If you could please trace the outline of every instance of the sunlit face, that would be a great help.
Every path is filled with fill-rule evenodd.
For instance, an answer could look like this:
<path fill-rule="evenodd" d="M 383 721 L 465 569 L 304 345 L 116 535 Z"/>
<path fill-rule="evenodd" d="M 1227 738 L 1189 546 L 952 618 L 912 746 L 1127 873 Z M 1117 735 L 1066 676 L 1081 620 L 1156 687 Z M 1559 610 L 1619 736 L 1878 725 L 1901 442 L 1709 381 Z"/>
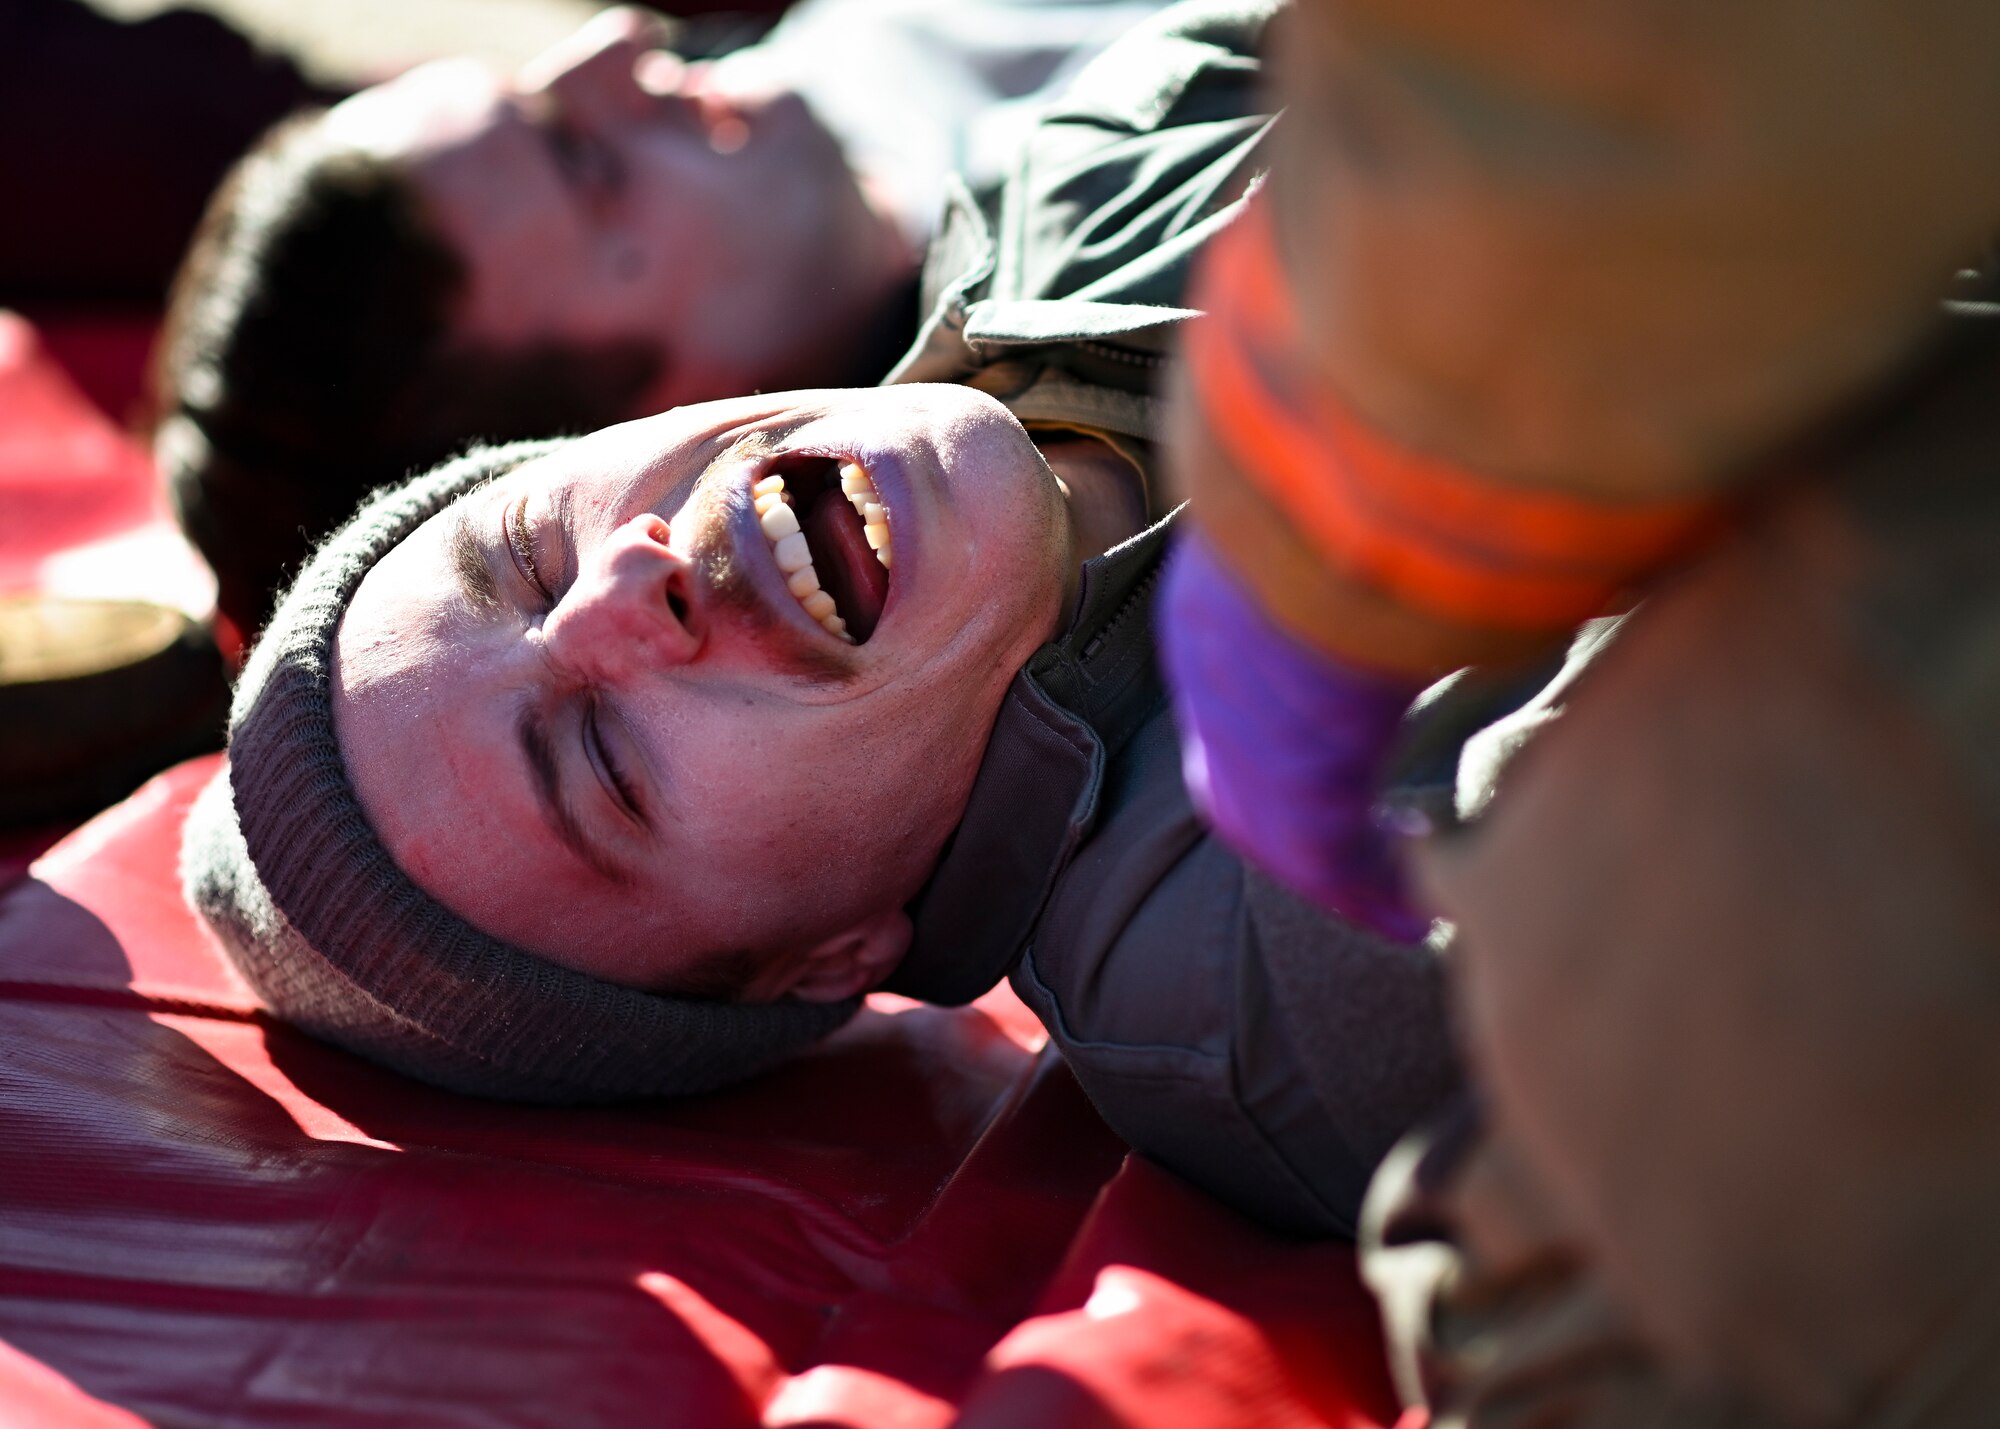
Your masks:
<path fill-rule="evenodd" d="M 1075 553 L 1061 489 L 1017 422 L 994 401 L 960 386 L 906 386 L 740 399 L 684 409 L 605 430 L 521 466 L 430 519 L 382 559 L 361 583 L 337 631 L 334 709 L 337 736 L 358 796 L 386 847 L 417 884 L 474 925 L 566 965 L 633 986 L 699 986 L 720 961 L 748 964 L 747 997 L 843 997 L 886 976 L 908 943 L 904 913 L 963 811 L 1002 693 L 1025 658 L 1055 631 Z M 798 545 L 770 537 L 798 519 L 813 573 L 860 642 L 832 633 L 796 593 Z M 840 480 L 843 470 L 887 531 L 892 564 L 884 569 Z M 774 474 L 785 484 L 789 517 L 757 513 Z"/>
<path fill-rule="evenodd" d="M 793 92 L 755 92 L 662 50 L 660 21 L 632 9 L 608 10 L 509 77 L 471 59 L 433 62 L 345 101 L 325 121 L 333 140 L 395 161 L 409 173 L 431 223 L 466 263 L 471 284 L 455 325 L 460 338 L 505 350 L 550 341 L 582 346 L 639 341 L 662 351 L 662 373 L 633 416 L 679 403 L 789 385 L 846 369 L 814 364 L 858 319 L 848 306 L 873 300 L 886 274 L 908 262 L 892 229 L 865 200 L 837 143 Z"/>

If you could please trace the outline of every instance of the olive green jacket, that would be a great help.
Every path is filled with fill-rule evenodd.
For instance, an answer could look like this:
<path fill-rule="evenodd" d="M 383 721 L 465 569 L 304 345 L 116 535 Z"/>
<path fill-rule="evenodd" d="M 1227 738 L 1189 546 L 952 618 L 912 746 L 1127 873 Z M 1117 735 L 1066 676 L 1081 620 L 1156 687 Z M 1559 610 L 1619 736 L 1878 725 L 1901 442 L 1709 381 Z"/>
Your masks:
<path fill-rule="evenodd" d="M 1031 659 L 1008 691 L 962 826 L 914 910 L 918 938 L 891 988 L 936 1002 L 964 1003 L 1010 975 L 1109 1124 L 1139 1150 L 1243 1209 L 1291 1230 L 1349 1234 L 1369 1173 L 1391 1142 L 1455 1083 L 1437 961 L 1430 949 L 1389 943 L 1311 907 L 1248 868 L 1197 820 L 1181 778 L 1177 735 L 1153 650 L 1152 601 L 1174 518 L 1171 513 L 1133 540 L 1086 565 L 1072 625 Z M 1191 260 L 1231 218 L 1256 177 L 1271 117 L 1258 111 L 1256 43 L 1271 6 L 1239 3 L 1180 4 L 1120 41 L 1081 76 L 1070 98 L 1041 124 L 1002 191 L 983 200 L 956 189 L 926 270 L 921 336 L 890 380 L 962 382 L 998 396 L 1023 420 L 1093 428 L 1144 458 L 1156 433 L 1163 370 L 1171 359 Z"/>

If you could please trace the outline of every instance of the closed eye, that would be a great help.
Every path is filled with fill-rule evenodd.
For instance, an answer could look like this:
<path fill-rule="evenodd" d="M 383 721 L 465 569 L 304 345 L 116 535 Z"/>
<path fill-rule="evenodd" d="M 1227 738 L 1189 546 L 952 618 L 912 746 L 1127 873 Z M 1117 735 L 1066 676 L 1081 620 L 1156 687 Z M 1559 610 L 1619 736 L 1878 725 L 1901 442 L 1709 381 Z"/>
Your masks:
<path fill-rule="evenodd" d="M 528 495 L 524 493 L 507 507 L 503 519 L 505 538 L 512 559 L 522 578 L 540 598 L 546 607 L 553 605 L 554 597 L 537 564 L 526 518 Z"/>
<path fill-rule="evenodd" d="M 645 819 L 632 785 L 613 756 L 603 735 L 600 723 L 600 706 L 593 699 L 587 709 L 583 724 L 584 741 L 590 762 L 615 799 L 630 817 L 643 824 Z"/>
<path fill-rule="evenodd" d="M 611 145 L 598 135 L 575 125 L 558 114 L 544 126 L 551 152 L 566 182 L 593 203 L 600 204 L 617 195 L 624 188 L 625 174 L 623 161 Z"/>

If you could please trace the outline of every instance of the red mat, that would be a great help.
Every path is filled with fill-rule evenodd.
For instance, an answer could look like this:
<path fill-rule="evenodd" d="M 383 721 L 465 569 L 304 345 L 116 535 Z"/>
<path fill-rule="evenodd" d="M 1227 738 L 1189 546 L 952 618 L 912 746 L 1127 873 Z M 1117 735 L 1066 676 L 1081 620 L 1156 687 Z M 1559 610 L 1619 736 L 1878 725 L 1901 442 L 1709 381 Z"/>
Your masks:
<path fill-rule="evenodd" d="M 151 600 L 205 620 L 213 611 L 214 579 L 198 555 L 180 535 L 143 447 L 108 417 L 55 354 L 62 351 L 81 373 L 105 390 L 115 388 L 148 339 L 138 325 L 104 328 L 81 321 L 51 326 L 48 336 L 15 313 L 0 310 L 0 593 L 31 591 L 82 597 Z"/>
<path fill-rule="evenodd" d="M 54 306 L 21 314 L 35 328 L 47 353 L 85 397 L 118 427 L 127 428 L 142 424 L 146 415 L 145 378 L 161 324 L 160 311 L 140 304 L 84 310 Z"/>
<path fill-rule="evenodd" d="M 385 1073 L 267 1020 L 181 904 L 173 871 L 180 817 L 214 760 L 172 770 L 62 842 L 0 900 L 0 1423 L 74 1428 L 104 1424 L 886 1426 L 1377 1425 L 1389 1414 L 1371 1313 L 1344 1246 L 1292 1244 L 1264 1233 L 1151 1167 L 1126 1160 L 1021 1006 L 1003 991 L 956 1012 L 880 998 L 851 1027 L 791 1068 L 721 1096 L 610 1111 L 523 1109 L 449 1096 Z"/>
<path fill-rule="evenodd" d="M 453 1097 L 389 1075 L 268 1021 L 181 904 L 173 869 L 182 812 L 215 760 L 173 770 L 62 842 L 17 881 L 48 835 L 24 831 L 0 844 L 0 1425 L 501 1425 L 1186 1426 L 1373 1425 L 1389 1413 L 1372 1315 L 1343 1246 L 1302 1246 L 1267 1235 L 1150 1166 L 1126 1160 L 1025 1011 L 1004 989 L 958 1012 L 881 998 L 839 1037 L 784 1072 L 719 1097 L 611 1111 L 524 1110 Z M 19 318 L 0 317 L 0 588 L 139 595 L 199 608 L 207 575 L 170 525 L 143 455 L 96 406 L 135 370 L 138 338 L 44 342 Z M 111 376 L 78 383 L 93 352 Z"/>

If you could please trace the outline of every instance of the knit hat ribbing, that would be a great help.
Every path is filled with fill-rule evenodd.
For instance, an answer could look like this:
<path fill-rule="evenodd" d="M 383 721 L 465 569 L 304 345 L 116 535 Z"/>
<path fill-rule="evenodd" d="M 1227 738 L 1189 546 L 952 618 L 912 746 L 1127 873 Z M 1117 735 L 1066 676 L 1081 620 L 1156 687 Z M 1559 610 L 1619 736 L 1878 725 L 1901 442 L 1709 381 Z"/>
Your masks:
<path fill-rule="evenodd" d="M 702 1092 L 751 1076 L 831 1032 L 851 1016 L 859 1002 L 746 1005 L 689 999 L 625 988 L 573 971 L 478 931 L 419 889 L 394 862 L 371 828 L 348 779 L 331 723 L 330 659 L 338 620 L 368 569 L 409 533 L 461 495 L 556 445 L 545 441 L 477 451 L 374 499 L 311 559 L 267 626 L 238 684 L 230 721 L 229 762 L 192 809 L 181 848 L 183 889 L 272 1011 L 310 1032 L 419 1079 L 464 1092 L 526 1101 L 571 1102 Z"/>

